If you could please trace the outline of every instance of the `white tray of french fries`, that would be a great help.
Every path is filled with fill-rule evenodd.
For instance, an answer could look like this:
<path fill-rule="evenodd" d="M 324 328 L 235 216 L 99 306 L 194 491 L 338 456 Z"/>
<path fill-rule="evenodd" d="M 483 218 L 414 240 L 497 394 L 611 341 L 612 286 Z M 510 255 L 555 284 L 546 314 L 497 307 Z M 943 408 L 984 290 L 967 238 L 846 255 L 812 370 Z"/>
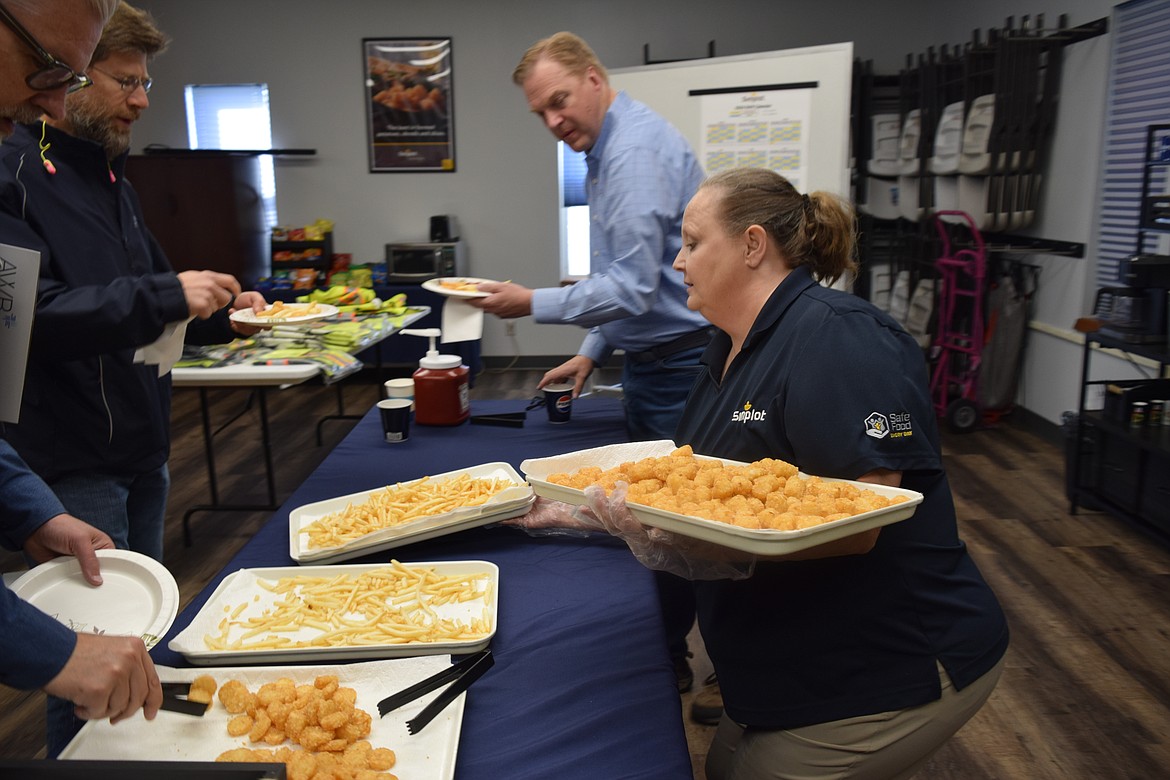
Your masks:
<path fill-rule="evenodd" d="M 252 742 L 248 733 L 233 738 L 228 731 L 228 722 L 236 716 L 226 710 L 218 692 L 231 680 L 241 681 L 253 694 L 263 685 L 287 677 L 298 685 L 313 684 L 319 676 L 336 675 L 340 686 L 356 691 L 354 706 L 371 715 L 369 734 L 362 738 L 374 748 L 387 748 L 394 752 L 394 765 L 388 770 L 398 777 L 450 780 L 454 775 L 466 696 L 474 692 L 458 697 L 418 734 L 409 734 L 406 723 L 420 712 L 441 690 L 413 701 L 379 718 L 378 701 L 450 666 L 450 656 L 431 656 L 323 666 L 284 666 L 177 668 L 156 667 L 163 682 L 189 682 L 202 675 L 210 675 L 218 684 L 210 709 L 200 717 L 161 711 L 152 722 L 145 719 L 141 711 L 113 726 L 108 719 L 88 721 L 59 756 L 66 760 L 141 761 L 189 761 L 212 762 L 224 752 L 244 748 L 255 750 L 298 749 L 302 747 L 288 739 L 276 745 L 264 741 Z"/>
<path fill-rule="evenodd" d="M 300 564 L 334 563 L 526 514 L 535 500 L 534 490 L 509 463 L 494 462 L 325 500 L 297 507 L 290 514 L 290 556 Z M 493 480 L 500 489 L 483 500 L 485 483 Z"/>
<path fill-rule="evenodd" d="M 856 481 L 816 478 L 821 482 L 849 486 L 858 490 L 868 490 L 880 497 L 900 503 L 797 529 L 751 528 L 646 505 L 633 500 L 626 501 L 631 513 L 642 524 L 757 555 L 782 555 L 795 552 L 864 531 L 898 522 L 911 517 L 924 496 L 916 491 Z M 597 467 L 603 471 L 645 459 L 667 457 L 677 446 L 670 440 L 657 440 L 604 446 L 545 458 L 525 460 L 519 465 L 538 496 L 575 505 L 587 505 L 583 489 L 548 481 L 550 475 L 571 473 L 585 467 Z M 695 455 L 698 460 L 737 466 L 748 465 L 741 462 Z M 795 476 L 807 480 L 810 476 L 799 471 Z"/>
<path fill-rule="evenodd" d="M 385 563 L 306 567 L 302 566 L 240 569 L 224 579 L 185 629 L 169 642 L 168 647 L 194 664 L 283 663 L 330 660 L 339 661 L 419 655 L 472 653 L 486 648 L 495 634 L 498 614 L 498 566 L 488 561 L 403 563 L 392 561 Z"/>

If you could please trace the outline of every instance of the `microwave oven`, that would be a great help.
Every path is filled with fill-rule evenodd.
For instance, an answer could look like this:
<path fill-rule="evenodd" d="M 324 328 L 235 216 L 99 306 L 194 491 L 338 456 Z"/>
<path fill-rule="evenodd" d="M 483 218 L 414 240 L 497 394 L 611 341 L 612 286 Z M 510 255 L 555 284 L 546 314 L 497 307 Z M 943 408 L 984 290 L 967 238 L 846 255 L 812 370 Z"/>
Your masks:
<path fill-rule="evenodd" d="M 419 283 L 436 278 L 460 276 L 465 274 L 466 261 L 463 241 L 448 242 L 404 243 L 388 243 L 385 247 L 387 274 L 387 282 L 401 284 Z"/>

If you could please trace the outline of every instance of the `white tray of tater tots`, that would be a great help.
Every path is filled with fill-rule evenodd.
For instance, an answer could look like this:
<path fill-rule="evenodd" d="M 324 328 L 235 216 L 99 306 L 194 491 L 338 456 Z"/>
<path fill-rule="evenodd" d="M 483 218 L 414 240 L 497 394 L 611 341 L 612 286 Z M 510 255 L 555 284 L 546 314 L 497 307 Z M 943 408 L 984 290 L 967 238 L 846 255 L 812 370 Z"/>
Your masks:
<path fill-rule="evenodd" d="M 349 777 L 362 767 L 370 773 L 389 772 L 398 777 L 450 780 L 454 775 L 466 696 L 460 696 L 418 734 L 410 735 L 405 724 L 443 690 L 421 697 L 379 718 L 377 702 L 449 666 L 450 656 L 429 656 L 324 666 L 207 667 L 196 669 L 157 668 L 163 682 L 189 682 L 208 675 L 217 685 L 210 708 L 201 718 L 162 710 L 153 721 L 146 721 L 141 711 L 113 726 L 108 719 L 88 721 L 59 756 L 68 760 L 212 762 L 223 755 L 223 760 L 285 762 L 291 778 L 307 776 L 292 769 L 307 758 L 303 752 L 313 748 L 318 762 L 327 760 L 349 766 Z M 344 723 L 329 722 L 329 735 L 320 730 L 326 727 L 292 726 L 293 712 L 313 698 L 337 702 L 331 707 L 344 715 Z M 292 685 L 298 697 L 278 714 L 272 703 L 281 687 Z M 254 695 L 252 722 L 235 722 L 243 695 Z M 272 714 L 265 734 L 259 733 L 264 725 L 258 713 L 261 707 Z M 327 736 L 349 743 L 344 751 L 332 750 L 342 745 L 322 743 Z M 283 717 L 285 728 L 272 730 Z M 320 757 L 327 747 L 332 755 Z M 262 686 L 270 686 L 262 696 Z"/>
<path fill-rule="evenodd" d="M 534 490 L 509 463 L 493 462 L 316 502 L 295 508 L 289 516 L 290 556 L 300 564 L 334 563 L 519 516 L 528 512 L 535 500 Z"/>
<path fill-rule="evenodd" d="M 393 560 L 385 563 L 305 567 L 301 566 L 241 569 L 225 577 L 187 627 L 169 642 L 168 647 L 192 663 L 202 665 L 354 660 L 435 654 L 472 653 L 486 648 L 495 634 L 498 610 L 498 567 L 489 561 L 401 562 Z"/>
<path fill-rule="evenodd" d="M 671 440 L 660 440 L 606 446 L 521 462 L 521 468 L 538 496 L 577 505 L 586 504 L 584 489 L 598 483 L 610 490 L 618 480 L 628 483 L 627 505 L 635 519 L 650 526 L 757 555 L 783 555 L 910 518 L 924 496 L 912 490 L 846 480 L 824 479 L 799 472 L 795 466 L 771 458 L 750 464 L 690 454 L 689 447 L 679 450 Z"/>

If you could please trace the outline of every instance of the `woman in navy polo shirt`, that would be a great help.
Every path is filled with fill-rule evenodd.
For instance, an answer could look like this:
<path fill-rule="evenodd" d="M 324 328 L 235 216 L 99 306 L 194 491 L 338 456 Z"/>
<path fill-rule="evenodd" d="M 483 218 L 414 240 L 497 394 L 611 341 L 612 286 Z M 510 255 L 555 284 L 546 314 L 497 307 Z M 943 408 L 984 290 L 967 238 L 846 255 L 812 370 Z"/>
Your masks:
<path fill-rule="evenodd" d="M 705 369 L 690 396 L 676 439 L 702 454 L 744 461 L 773 457 L 794 463 L 806 473 L 910 488 L 926 497 L 910 519 L 783 558 L 758 560 L 749 579 L 696 581 L 700 627 L 722 689 L 725 711 L 706 761 L 709 780 L 756 778 L 908 778 L 981 707 L 998 681 L 1009 637 L 1003 611 L 958 536 L 951 493 L 941 462 L 937 430 L 921 348 L 892 318 L 856 296 L 822 286 L 853 268 L 854 224 L 850 208 L 830 193 L 799 194 L 782 176 L 760 169 L 738 169 L 708 178 L 685 211 L 682 248 L 675 262 L 688 288 L 688 304 L 720 329 L 704 357 Z"/>

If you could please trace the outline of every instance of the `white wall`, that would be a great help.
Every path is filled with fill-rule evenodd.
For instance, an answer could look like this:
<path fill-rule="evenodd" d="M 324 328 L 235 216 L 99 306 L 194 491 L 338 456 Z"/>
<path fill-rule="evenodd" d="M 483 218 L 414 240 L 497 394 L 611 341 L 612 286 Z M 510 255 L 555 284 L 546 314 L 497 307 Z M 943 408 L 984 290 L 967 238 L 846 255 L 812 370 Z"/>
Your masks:
<path fill-rule="evenodd" d="M 141 0 L 175 42 L 150 68 L 156 80 L 150 108 L 135 130 L 135 149 L 150 143 L 186 147 L 182 86 L 187 83 L 262 82 L 269 83 L 276 146 L 317 148 L 316 158 L 277 162 L 278 206 L 282 222 L 293 224 L 326 217 L 336 221 L 335 250 L 352 252 L 358 261 L 381 259 L 386 241 L 425 239 L 428 215 L 448 212 L 457 215 L 474 274 L 546 287 L 558 283 L 555 141 L 531 115 L 509 75 L 524 50 L 536 39 L 561 29 L 571 29 L 589 40 L 608 67 L 640 65 L 646 43 L 654 60 L 706 56 L 708 40 L 716 40 L 716 54 L 727 55 L 868 37 L 875 44 L 911 51 L 922 37 L 914 25 L 899 27 L 882 8 L 907 3 L 828 0 L 815 6 L 824 15 L 792 10 L 801 4 L 747 0 L 725 3 L 715 13 L 708 2 L 673 1 L 666 16 L 645 0 L 553 4 L 497 0 L 439 0 L 412 4 L 367 0 L 259 2 L 255 0 Z M 368 173 L 366 162 L 360 38 L 439 35 L 453 37 L 455 124 L 457 167 L 456 173 Z M 523 319 L 516 330 L 522 355 L 573 355 L 583 334 L 577 327 L 539 325 Z M 484 354 L 509 355 L 514 350 L 498 319 L 487 318 Z"/>
<path fill-rule="evenodd" d="M 149 143 L 186 147 L 182 86 L 189 83 L 266 82 L 270 88 L 275 146 L 316 148 L 316 157 L 277 162 L 278 202 L 282 222 L 293 224 L 326 217 L 336 221 L 335 250 L 353 253 L 357 262 L 379 259 L 386 241 L 424 239 L 430 214 L 455 213 L 468 246 L 473 274 L 544 286 L 558 282 L 555 141 L 529 113 L 509 74 L 524 49 L 536 39 L 564 28 L 585 36 L 610 68 L 641 65 L 645 43 L 653 60 L 704 57 L 711 39 L 719 56 L 852 41 L 858 58 L 873 60 L 878 73 L 896 73 L 910 53 L 969 40 L 973 29 L 1000 26 L 1009 15 L 1045 13 L 1050 24 L 1063 12 L 1077 25 L 1108 15 L 1111 0 L 1036 0 L 1024 11 L 1008 0 L 947 4 L 945 13 L 931 0 L 730 0 L 714 6 L 706 0 L 676 0 L 666 6 L 644 0 L 598 0 L 573 4 L 504 0 L 436 0 L 415 4 L 368 0 L 338 0 L 332 4 L 302 0 L 139 0 L 175 41 L 150 67 L 156 82 L 149 109 L 135 129 L 135 151 Z M 456 173 L 367 173 L 361 37 L 449 35 L 453 37 Z M 1054 160 L 1050 164 L 1043 211 L 1034 233 L 1048 238 L 1091 243 L 1108 43 L 1107 37 L 1069 47 Z M 1053 421 L 1074 405 L 1080 350 L 1066 339 L 1039 334 L 1032 338 L 1021 401 L 1026 407 Z M 1091 253 L 1088 259 L 1038 258 L 1044 266 L 1035 317 L 1060 332 L 1084 314 L 1093 286 Z M 537 325 L 525 318 L 516 329 L 521 356 L 573 354 L 583 334 L 576 327 Z M 512 355 L 513 349 L 498 320 L 487 319 L 484 355 Z"/>

